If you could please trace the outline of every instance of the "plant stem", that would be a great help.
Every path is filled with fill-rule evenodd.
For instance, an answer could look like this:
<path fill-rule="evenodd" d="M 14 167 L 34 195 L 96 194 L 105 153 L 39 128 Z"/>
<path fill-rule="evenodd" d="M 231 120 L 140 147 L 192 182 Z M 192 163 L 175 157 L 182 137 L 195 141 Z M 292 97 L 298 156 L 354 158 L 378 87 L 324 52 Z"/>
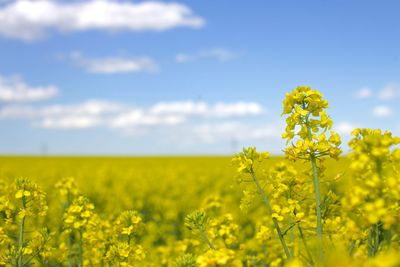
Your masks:
<path fill-rule="evenodd" d="M 259 182 L 253 169 L 250 173 L 259 193 L 269 213 L 272 214 L 272 209 L 269 202 L 268 198 L 266 195 Z M 278 222 L 276 218 L 272 218 L 274 226 L 277 232 L 280 241 L 283 248 L 285 252 L 286 256 L 289 260 L 293 258 L 287 246 L 283 235 Z"/>
<path fill-rule="evenodd" d="M 72 232 L 67 234 L 67 239 L 68 253 L 67 257 L 68 263 L 68 267 L 73 267 L 73 251 L 74 235 Z M 72 198 L 70 193 L 68 190 L 67 194 L 67 198 L 62 208 L 61 220 L 63 220 L 64 213 L 65 213 L 71 204 L 72 200 Z M 59 230 L 61 234 L 61 227 Z"/>
<path fill-rule="evenodd" d="M 19 231 L 19 235 L 18 246 L 19 250 L 17 264 L 18 267 L 22 267 L 23 265 L 23 252 L 24 234 L 25 218 L 25 214 L 21 219 Z M 26 205 L 26 201 L 25 196 L 22 196 L 22 206 L 24 211 L 25 211 Z"/>
<path fill-rule="evenodd" d="M 81 267 L 83 266 L 83 235 L 82 231 L 78 232 L 80 233 L 79 248 L 79 261 L 78 266 Z"/>
<path fill-rule="evenodd" d="M 204 229 L 200 227 L 199 226 L 199 231 L 202 238 L 205 243 L 207 243 L 207 244 L 211 249 L 215 250 L 215 248 L 213 244 L 211 242 L 207 236 L 207 234 L 206 234 Z"/>
<path fill-rule="evenodd" d="M 379 250 L 380 244 L 382 242 L 381 237 L 382 231 L 382 227 L 380 227 L 380 222 L 377 223 L 371 226 L 371 228 L 369 232 L 368 241 L 368 256 L 371 257 L 375 256 Z M 382 162 L 378 160 L 376 162 L 376 170 L 380 179 L 380 180 L 383 184 L 384 180 L 382 166 Z M 379 197 L 382 197 L 382 190 L 380 190 L 379 195 Z"/>
<path fill-rule="evenodd" d="M 317 234 L 318 238 L 322 240 L 323 231 L 322 222 L 321 201 L 320 184 L 318 176 L 318 172 L 317 167 L 316 158 L 314 154 L 311 154 L 311 160 L 313 176 L 313 182 L 315 193 L 316 206 L 317 222 Z"/>
<path fill-rule="evenodd" d="M 73 244 L 73 238 L 72 233 L 68 233 L 67 243 L 68 245 L 68 266 L 71 267 L 73 266 L 73 262 L 72 260 L 73 254 L 72 250 Z"/>
<path fill-rule="evenodd" d="M 348 249 L 348 255 L 351 256 L 352 256 L 354 248 L 356 244 L 355 240 L 352 240 L 350 245 Z"/>
<path fill-rule="evenodd" d="M 317 160 L 317 158 L 314 152 L 310 152 L 310 159 L 312 168 L 313 180 L 313 184 L 314 188 L 316 205 L 317 225 L 317 236 L 319 240 L 319 254 L 321 261 L 323 257 L 322 247 L 323 233 L 322 219 L 321 204 L 321 202 L 320 183 L 318 175 Z M 312 132 L 311 128 L 308 122 L 308 116 L 306 120 L 308 139 L 309 141 L 313 141 Z"/>
<path fill-rule="evenodd" d="M 376 247 L 376 238 L 377 232 L 376 234 L 376 229 L 375 225 L 372 225 L 369 232 L 368 239 L 368 256 L 371 257 L 375 256 L 377 250 Z"/>
<path fill-rule="evenodd" d="M 297 224 L 299 233 L 306 251 L 308 257 L 311 264 L 314 265 L 313 257 L 312 256 L 309 250 L 304 234 L 302 229 L 300 225 L 301 224 Z"/>

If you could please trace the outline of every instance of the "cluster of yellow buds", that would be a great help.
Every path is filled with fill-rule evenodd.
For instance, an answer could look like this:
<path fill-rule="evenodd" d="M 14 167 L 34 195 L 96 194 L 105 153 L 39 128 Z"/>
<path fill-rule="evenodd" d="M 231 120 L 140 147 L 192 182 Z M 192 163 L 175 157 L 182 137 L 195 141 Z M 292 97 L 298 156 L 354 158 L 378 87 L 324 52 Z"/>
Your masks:
<path fill-rule="evenodd" d="M 84 231 L 88 226 L 91 222 L 91 220 L 94 216 L 94 206 L 86 197 L 80 196 L 74 199 L 73 203 L 69 206 L 64 215 L 64 225 L 66 230 Z"/>
<path fill-rule="evenodd" d="M 226 214 L 216 219 L 211 219 L 206 215 L 204 211 L 195 211 L 185 217 L 185 226 L 196 236 L 200 239 L 208 246 L 208 250 L 205 251 L 202 249 L 198 251 L 199 255 L 195 256 L 189 255 L 184 258 L 181 258 L 176 261 L 176 266 L 187 266 L 182 264 L 188 261 L 188 266 L 208 267 L 217 266 L 241 266 L 236 255 L 239 246 L 238 241 L 238 236 L 239 226 L 233 222 L 233 216 L 230 214 Z"/>
<path fill-rule="evenodd" d="M 305 176 L 298 172 L 293 165 L 286 161 L 283 161 L 278 163 L 268 172 L 267 181 L 265 188 L 270 196 L 272 209 L 273 210 L 272 217 L 276 218 L 279 222 L 283 222 L 288 226 L 300 223 L 310 211 L 309 210 L 312 205 L 312 201 L 308 197 L 313 191 L 312 186 L 308 181 L 307 183 Z"/>
<path fill-rule="evenodd" d="M 185 221 L 185 226 L 191 231 L 198 231 L 196 230 L 206 231 L 206 228 L 209 222 L 209 218 L 206 216 L 205 212 L 201 211 L 194 211 L 186 216 Z"/>
<path fill-rule="evenodd" d="M 287 143 L 292 142 L 291 146 L 287 147 L 285 151 L 288 158 L 293 160 L 298 159 L 309 159 L 313 156 L 316 157 L 329 156 L 337 159 L 341 152 L 340 146 L 341 142 L 339 135 L 331 130 L 333 123 L 331 119 L 325 111 L 328 106 L 328 101 L 323 99 L 323 95 L 318 90 L 314 90 L 307 86 L 299 86 L 290 93 L 286 93 L 286 97 L 283 103 L 284 109 L 282 115 L 289 115 L 286 119 L 286 130 L 282 137 L 287 140 Z"/>
<path fill-rule="evenodd" d="M 7 235 L 6 230 L 2 227 L 0 227 L 0 266 L 5 266 L 10 262 L 9 253 L 8 249 L 12 246 L 13 242 L 13 240 Z"/>
<path fill-rule="evenodd" d="M 242 266 L 242 265 L 240 261 L 236 259 L 234 251 L 224 248 L 216 250 L 209 250 L 197 258 L 197 262 L 199 267 L 211 267 L 215 266 L 226 267 L 238 267 Z"/>
<path fill-rule="evenodd" d="M 134 235 L 136 235 L 142 230 L 143 226 L 142 219 L 137 211 L 128 210 L 123 212 L 122 213 L 115 221 L 114 225 L 115 231 L 118 235 L 127 237 L 128 241 L 130 241 L 131 237 Z"/>
<path fill-rule="evenodd" d="M 352 151 L 349 156 L 351 163 L 350 168 L 352 172 L 351 191 L 342 199 L 343 207 L 347 212 L 348 219 L 356 222 L 351 225 L 357 225 L 356 231 L 363 231 L 368 237 L 369 241 L 367 247 L 368 253 L 371 257 L 378 252 L 383 244 L 392 242 L 391 238 L 387 239 L 383 233 L 391 230 L 393 225 L 400 220 L 400 178 L 395 164 L 400 158 L 400 150 L 395 146 L 400 144 L 400 138 L 392 136 L 390 132 L 383 132 L 378 129 L 357 129 L 352 132 L 354 138 L 348 143 Z"/>
<path fill-rule="evenodd" d="M 220 218 L 211 221 L 210 224 L 211 234 L 210 232 L 210 237 L 213 241 L 219 238 L 221 239 L 223 244 L 228 247 L 231 248 L 236 247 L 238 244 L 238 236 L 239 226 L 235 223 L 232 214 L 227 213 L 229 214 L 226 214 Z"/>
<path fill-rule="evenodd" d="M 177 258 L 173 265 L 173 267 L 198 267 L 197 261 L 195 256 L 191 254 L 186 254 Z"/>
<path fill-rule="evenodd" d="M 131 245 L 127 243 L 123 242 L 119 242 L 109 247 L 107 252 L 105 258 L 108 263 L 110 263 L 110 266 L 121 266 L 128 267 L 141 266 L 137 264 L 145 259 L 145 254 L 141 245 Z"/>
<path fill-rule="evenodd" d="M 67 177 L 60 180 L 60 181 L 56 183 L 55 188 L 59 190 L 60 195 L 64 197 L 67 197 L 67 200 L 72 201 L 70 200 L 79 195 L 78 189 L 75 180 L 73 177 Z"/>
<path fill-rule="evenodd" d="M 351 134 L 355 137 L 349 142 L 349 146 L 353 151 L 350 156 L 352 160 L 351 168 L 355 171 L 363 171 L 369 168 L 373 168 L 376 172 L 380 171 L 379 168 L 382 168 L 384 164 L 400 158 L 400 151 L 398 148 L 391 152 L 391 148 L 396 145 L 400 144 L 400 137 L 392 137 L 392 133 L 387 131 L 383 132 L 379 129 L 355 129 Z"/>
<path fill-rule="evenodd" d="M 35 231 L 27 231 L 26 228 L 30 223 L 41 221 L 37 218 L 46 216 L 48 209 L 46 198 L 46 194 L 36 184 L 25 178 L 19 178 L 13 184 L 8 187 L 3 187 L 0 206 L 1 218 L 4 222 L 0 231 L 0 249 L 4 244 L 8 247 L 0 251 L 0 257 L 4 257 L 0 261 L 4 261 L 9 265 L 27 266 L 37 257 L 46 255 L 45 244 L 48 240 L 43 238 Z M 7 236 L 16 237 L 11 239 Z"/>
<path fill-rule="evenodd" d="M 112 265 L 118 264 L 120 266 L 136 266 L 137 264 L 145 259 L 146 255 L 141 245 L 137 244 L 134 241 L 133 237 L 137 237 L 143 229 L 144 225 L 141 217 L 137 211 L 129 210 L 121 213 L 114 222 L 114 229 L 106 254 L 105 260 Z"/>
<path fill-rule="evenodd" d="M 28 242 L 24 252 L 27 255 L 32 255 L 39 258 L 41 262 L 44 262 L 49 259 L 52 255 L 53 249 L 50 244 L 51 236 L 48 229 L 44 228 L 40 231 L 35 231 L 32 236 L 31 240 Z"/>
<path fill-rule="evenodd" d="M 13 190 L 16 202 L 21 203 L 19 206 L 17 203 L 16 207 L 20 206 L 18 213 L 18 217 L 21 218 L 37 215 L 40 216 L 46 216 L 48 208 L 46 200 L 46 193 L 41 190 L 37 185 L 28 179 L 22 178 L 16 181 L 14 190 Z"/>
<path fill-rule="evenodd" d="M 257 152 L 257 151 L 255 147 L 251 147 L 247 148 L 243 148 L 243 151 L 239 153 L 234 157 L 232 161 L 237 167 L 238 174 L 239 173 L 250 173 L 254 171 L 254 167 L 256 163 L 260 163 L 261 162 L 265 159 L 269 158 L 269 153 L 267 152 Z"/>
<path fill-rule="evenodd" d="M 353 131 L 354 138 L 349 142 L 349 146 L 352 148 L 352 152 L 349 156 L 352 162 L 350 166 L 354 176 L 352 191 L 344 200 L 344 206 L 351 210 L 356 209 L 363 217 L 363 224 L 368 226 L 379 222 L 383 222 L 385 228 L 390 228 L 393 223 L 400 218 L 396 216 L 398 208 L 394 207 L 399 205 L 400 195 L 399 186 L 400 180 L 397 172 L 392 163 L 400 158 L 399 148 L 393 149 L 394 146 L 400 144 L 400 138 L 392 136 L 391 132 L 382 132 L 381 130 L 365 129 L 357 129 Z"/>

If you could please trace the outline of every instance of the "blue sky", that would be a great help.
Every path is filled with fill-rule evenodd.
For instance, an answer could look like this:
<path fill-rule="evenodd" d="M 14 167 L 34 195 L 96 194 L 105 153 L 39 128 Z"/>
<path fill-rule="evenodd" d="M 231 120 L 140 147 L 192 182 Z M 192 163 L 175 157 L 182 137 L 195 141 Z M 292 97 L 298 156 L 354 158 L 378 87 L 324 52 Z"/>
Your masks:
<path fill-rule="evenodd" d="M 280 116 L 283 95 L 298 85 L 309 85 L 321 90 L 330 102 L 330 113 L 336 126 L 346 143 L 351 129 L 357 127 L 378 127 L 400 133 L 400 122 L 398 118 L 400 93 L 400 23 L 398 16 L 400 1 L 218 1 L 213 0 L 193 1 L 72 1 L 28 0 L 12 1 L 2 0 L 0 6 L 0 154 L 109 154 L 132 155 L 155 154 L 228 154 L 245 145 L 257 145 L 260 149 L 280 153 L 283 143 L 280 139 L 284 121 Z"/>

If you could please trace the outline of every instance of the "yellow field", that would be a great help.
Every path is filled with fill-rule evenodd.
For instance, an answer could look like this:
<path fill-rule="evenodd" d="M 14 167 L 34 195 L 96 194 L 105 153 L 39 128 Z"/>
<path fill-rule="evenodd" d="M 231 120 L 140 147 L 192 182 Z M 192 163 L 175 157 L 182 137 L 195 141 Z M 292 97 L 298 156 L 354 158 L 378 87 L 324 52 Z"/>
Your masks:
<path fill-rule="evenodd" d="M 171 266 L 176 267 L 305 266 L 363 266 L 367 267 L 400 266 L 400 138 L 378 129 L 355 129 L 349 142 L 350 154 L 342 156 L 341 137 L 332 130 L 333 122 L 326 112 L 328 103 L 317 90 L 300 86 L 287 95 L 283 103 L 287 126 L 282 137 L 287 140 L 284 157 L 271 157 L 268 152 L 259 152 L 255 147 L 245 148 L 233 157 L 95 158 L 53 157 L 0 157 L 0 265 L 11 266 Z"/>
<path fill-rule="evenodd" d="M 197 209 L 202 208 L 209 210 L 213 219 L 219 219 L 229 214 L 233 216 L 233 223 L 239 225 L 235 232 L 242 245 L 255 239 L 258 224 L 263 221 L 264 209 L 258 200 L 251 211 L 244 213 L 239 208 L 242 195 L 230 157 L 145 157 L 141 158 L 99 157 L 0 157 L 0 178 L 8 184 L 21 177 L 28 177 L 46 191 L 49 210 L 42 225 L 49 227 L 50 231 L 56 233 L 62 223 L 61 215 L 65 199 L 60 196 L 59 190 L 54 187 L 61 178 L 74 177 L 79 190 L 84 195 L 88 197 L 95 207 L 95 211 L 104 220 L 113 221 L 123 210 L 137 210 L 143 218 L 144 228 L 140 235 L 140 242 L 147 256 L 138 266 L 146 263 L 152 266 L 172 265 L 175 260 L 186 253 L 206 249 L 184 226 L 184 216 Z M 343 172 L 347 165 L 346 159 L 339 162 L 331 160 L 328 164 L 328 169 L 333 171 L 327 175 L 333 177 L 339 172 Z M 59 248 L 58 237 L 53 236 L 50 242 L 53 248 L 53 254 L 57 257 Z M 274 157 L 265 162 L 265 169 L 284 159 L 279 157 Z M 31 230 L 36 223 L 27 221 L 26 227 Z M 200 248 L 194 249 L 187 245 L 192 242 Z M 87 252 L 84 257 L 88 260 L 94 256 Z M 309 168 L 303 164 L 299 164 L 299 168 Z M 239 257 L 246 257 L 235 250 Z M 65 251 L 64 260 L 68 257 Z M 54 266 L 55 261 L 48 266 Z M 91 266 L 97 266 L 96 262 Z"/>

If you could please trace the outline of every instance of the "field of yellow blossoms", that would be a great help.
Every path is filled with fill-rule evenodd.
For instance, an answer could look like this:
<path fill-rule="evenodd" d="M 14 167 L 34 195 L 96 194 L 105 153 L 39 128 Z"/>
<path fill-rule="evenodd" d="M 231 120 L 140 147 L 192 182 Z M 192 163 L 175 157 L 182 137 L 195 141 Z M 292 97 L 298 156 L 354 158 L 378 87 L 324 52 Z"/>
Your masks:
<path fill-rule="evenodd" d="M 306 87 L 298 87 L 284 96 L 282 117 L 287 126 L 282 137 L 286 140 L 285 157 L 270 157 L 267 148 L 246 148 L 232 158 L 224 157 L 96 158 L 60 157 L 0 157 L 0 266 L 169 266 L 173 267 L 250 266 L 341 266 L 400 266 L 400 148 L 400 139 L 387 132 L 376 129 L 353 129 L 349 155 L 343 155 L 341 149 L 342 144 L 340 136 L 332 130 L 333 122 L 329 116 L 328 102 L 319 91 Z"/>

